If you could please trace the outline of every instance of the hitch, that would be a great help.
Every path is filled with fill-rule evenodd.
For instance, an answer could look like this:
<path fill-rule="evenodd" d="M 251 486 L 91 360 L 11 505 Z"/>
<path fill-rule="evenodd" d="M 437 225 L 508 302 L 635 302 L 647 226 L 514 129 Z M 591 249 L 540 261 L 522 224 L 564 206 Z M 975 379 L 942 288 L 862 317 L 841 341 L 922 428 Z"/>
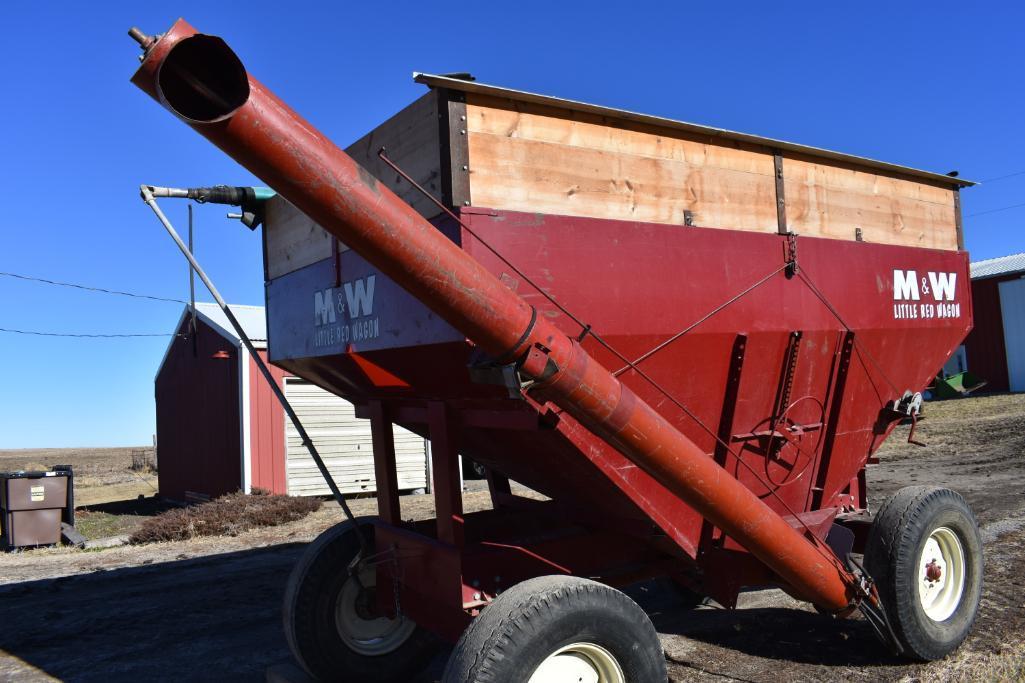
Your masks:
<path fill-rule="evenodd" d="M 920 392 L 912 392 L 908 389 L 901 398 L 894 401 L 892 405 L 887 408 L 889 412 L 899 416 L 899 419 L 911 419 L 911 429 L 908 436 L 908 443 L 923 447 L 928 446 L 923 442 L 915 440 L 914 436 L 918 421 L 925 418 L 921 415 L 921 410 L 923 403 L 923 398 Z"/>

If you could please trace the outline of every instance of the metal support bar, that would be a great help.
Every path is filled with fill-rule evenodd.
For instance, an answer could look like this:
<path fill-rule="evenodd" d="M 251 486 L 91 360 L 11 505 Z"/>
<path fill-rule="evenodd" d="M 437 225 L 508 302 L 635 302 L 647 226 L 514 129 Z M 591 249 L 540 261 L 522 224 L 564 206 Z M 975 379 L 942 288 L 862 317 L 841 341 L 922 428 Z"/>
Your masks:
<path fill-rule="evenodd" d="M 963 226 L 963 220 L 960 193 L 960 189 L 956 187 L 953 191 L 954 201 L 954 215 L 957 243 L 959 251 L 965 251 L 965 244 Z"/>
<path fill-rule="evenodd" d="M 378 514 L 385 523 L 396 525 L 401 522 L 401 514 L 397 481 L 396 460 L 392 422 L 383 403 L 378 400 L 369 401 L 369 407 L 373 449 L 378 508 Z"/>
<path fill-rule="evenodd" d="M 839 423 L 843 410 L 845 389 L 855 342 L 855 332 L 847 331 L 843 336 L 837 363 L 836 375 L 829 405 L 829 412 L 823 437 L 824 442 L 817 467 L 816 481 L 812 491 L 813 498 L 810 509 L 821 509 L 824 498 L 824 490 L 827 483 L 829 464 L 835 444 Z"/>
<path fill-rule="evenodd" d="M 779 234 L 788 234 L 787 220 L 786 215 L 785 184 L 783 169 L 783 158 L 781 150 L 774 150 L 774 171 L 777 217 L 777 225 Z"/>
<path fill-rule="evenodd" d="M 246 347 L 279 402 L 295 427 L 299 435 L 326 482 L 334 498 L 338 503 L 349 521 L 353 523 L 353 527 L 365 555 L 370 554 L 371 549 L 355 518 L 322 459 L 285 395 L 242 327 L 212 282 L 158 205 L 151 191 L 150 186 L 142 185 L 140 191 L 143 201 L 149 206 L 213 297 Z"/>
<path fill-rule="evenodd" d="M 428 407 L 428 424 L 431 443 L 431 456 L 433 463 L 435 505 L 436 509 L 438 539 L 444 542 L 459 546 L 463 545 L 463 519 L 461 482 L 457 439 L 453 417 L 444 402 L 432 401 Z"/>

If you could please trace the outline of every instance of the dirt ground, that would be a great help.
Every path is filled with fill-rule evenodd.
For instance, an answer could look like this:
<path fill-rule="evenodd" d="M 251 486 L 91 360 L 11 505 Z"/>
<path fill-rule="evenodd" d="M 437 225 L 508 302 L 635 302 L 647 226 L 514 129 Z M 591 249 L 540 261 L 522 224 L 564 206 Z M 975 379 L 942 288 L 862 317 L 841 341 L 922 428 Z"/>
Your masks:
<path fill-rule="evenodd" d="M 289 661 L 278 614 L 286 576 L 308 540 L 343 517 L 334 506 L 328 505 L 302 521 L 232 537 L 89 551 L 46 549 L 0 556 L 0 680 L 262 680 L 267 666 Z M 862 620 L 827 620 L 776 590 L 742 595 L 741 610 L 685 609 L 657 582 L 636 586 L 630 594 L 648 610 L 661 635 L 672 681 L 810 681 L 1025 680 L 1025 578 L 1016 570 L 1025 557 L 1025 396 L 996 395 L 932 404 L 916 435 L 927 447 L 906 444 L 907 427 L 899 428 L 880 453 L 882 462 L 868 469 L 872 506 L 903 485 L 939 483 L 961 491 L 976 511 L 985 539 L 986 583 L 979 620 L 967 643 L 947 661 L 911 666 L 886 654 Z M 106 467 L 100 454 L 86 455 L 75 472 L 115 487 L 132 483 L 132 476 L 103 468 L 123 468 L 123 457 L 109 454 Z M 431 496 L 404 496 L 403 517 L 416 518 L 433 515 Z M 47 455 L 0 452 L 0 470 L 11 469 L 15 458 L 38 457 L 39 464 L 57 464 L 58 452 Z M 467 510 L 486 508 L 488 501 L 478 482 L 464 497 Z M 105 515 L 125 510 L 144 516 L 153 510 L 107 501 Z M 374 499 L 352 501 L 356 514 L 373 513 Z M 434 681 L 445 660 L 441 654 L 422 681 Z"/>

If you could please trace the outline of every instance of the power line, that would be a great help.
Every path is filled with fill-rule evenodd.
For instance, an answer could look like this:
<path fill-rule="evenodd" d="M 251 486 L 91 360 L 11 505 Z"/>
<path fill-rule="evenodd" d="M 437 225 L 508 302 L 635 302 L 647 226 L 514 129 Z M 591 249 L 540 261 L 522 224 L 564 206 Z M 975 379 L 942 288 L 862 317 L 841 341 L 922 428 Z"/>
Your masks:
<path fill-rule="evenodd" d="M 172 333 L 162 333 L 98 334 L 72 333 L 61 333 L 23 330 L 7 328 L 0 328 L 0 332 L 37 336 L 58 337 L 85 338 L 127 338 L 150 337 L 176 337 L 184 335 Z"/>
<path fill-rule="evenodd" d="M 992 213 L 999 212 L 1021 207 L 1025 207 L 1025 203 L 1016 204 L 994 209 L 988 210 L 967 215 L 966 218 L 974 217 Z"/>
<path fill-rule="evenodd" d="M 72 288 L 89 291 L 157 301 L 184 304 L 189 303 L 183 300 L 135 293 L 89 286 L 12 273 L 0 271 L 0 276 L 4 276 L 22 280 Z"/>
<path fill-rule="evenodd" d="M 1025 170 L 1020 171 L 1004 175 L 988 179 L 979 181 L 981 183 L 990 183 L 1009 178 L 1018 176 L 1025 175 Z"/>

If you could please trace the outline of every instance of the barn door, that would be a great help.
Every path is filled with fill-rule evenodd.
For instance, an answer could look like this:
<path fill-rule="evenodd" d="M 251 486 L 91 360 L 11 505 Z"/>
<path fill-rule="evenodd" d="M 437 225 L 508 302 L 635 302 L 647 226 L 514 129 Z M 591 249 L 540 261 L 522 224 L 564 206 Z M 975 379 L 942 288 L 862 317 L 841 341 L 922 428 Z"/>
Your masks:
<path fill-rule="evenodd" d="M 353 404 L 302 379 L 286 378 L 285 389 L 286 395 L 341 491 L 346 494 L 376 491 L 370 421 L 356 417 Z M 328 495 L 330 491 L 290 420 L 285 416 L 288 491 L 290 495 Z M 426 487 L 426 447 L 424 438 L 398 426 L 393 427 L 398 485 L 401 491 Z"/>
<path fill-rule="evenodd" d="M 1003 323 L 1010 390 L 1017 392 L 1025 391 L 1025 278 L 998 283 Z"/>

